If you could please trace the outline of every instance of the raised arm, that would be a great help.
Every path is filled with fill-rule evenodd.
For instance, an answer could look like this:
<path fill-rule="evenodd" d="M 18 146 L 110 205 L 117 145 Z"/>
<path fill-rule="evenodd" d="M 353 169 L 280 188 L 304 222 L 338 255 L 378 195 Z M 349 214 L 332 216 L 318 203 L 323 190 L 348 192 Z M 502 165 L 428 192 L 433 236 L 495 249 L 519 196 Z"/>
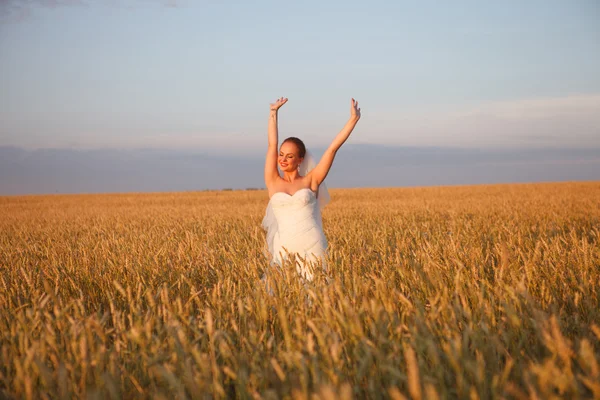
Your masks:
<path fill-rule="evenodd" d="M 358 102 L 353 99 L 351 101 L 351 114 L 347 123 L 334 139 L 323 155 L 316 167 L 310 172 L 312 186 L 318 186 L 323 182 L 331 167 L 336 154 L 339 149 L 349 137 L 359 120 L 361 115 L 360 110 L 358 106 Z"/>
<path fill-rule="evenodd" d="M 269 187 L 274 180 L 278 177 L 277 163 L 278 141 L 278 111 L 281 106 L 283 106 L 289 99 L 281 97 L 274 103 L 270 104 L 270 113 L 268 125 L 268 148 L 266 156 L 265 164 L 264 177 L 266 186 Z"/>

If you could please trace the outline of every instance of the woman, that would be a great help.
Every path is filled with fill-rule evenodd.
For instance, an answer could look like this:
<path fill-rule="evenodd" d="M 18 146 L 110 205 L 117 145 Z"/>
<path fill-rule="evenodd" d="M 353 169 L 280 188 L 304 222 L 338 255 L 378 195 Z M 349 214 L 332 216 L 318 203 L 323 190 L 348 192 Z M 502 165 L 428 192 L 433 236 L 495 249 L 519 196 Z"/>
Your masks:
<path fill-rule="evenodd" d="M 268 148 L 265 165 L 265 181 L 270 199 L 262 225 L 267 232 L 267 243 L 271 258 L 272 264 L 282 265 L 284 260 L 294 257 L 297 271 L 302 277 L 309 281 L 313 280 L 313 265 L 323 263 L 327 247 L 327 242 L 323 232 L 320 208 L 328 202 L 328 195 L 323 183 L 331 167 L 337 151 L 348 138 L 360 118 L 360 109 L 356 100 L 351 100 L 350 119 L 326 150 L 318 164 L 314 165 L 312 158 L 300 139 L 292 137 L 285 139 L 278 150 L 278 110 L 289 100 L 282 97 L 270 106 L 270 115 L 268 129 Z M 278 172 L 278 164 L 283 175 Z"/>

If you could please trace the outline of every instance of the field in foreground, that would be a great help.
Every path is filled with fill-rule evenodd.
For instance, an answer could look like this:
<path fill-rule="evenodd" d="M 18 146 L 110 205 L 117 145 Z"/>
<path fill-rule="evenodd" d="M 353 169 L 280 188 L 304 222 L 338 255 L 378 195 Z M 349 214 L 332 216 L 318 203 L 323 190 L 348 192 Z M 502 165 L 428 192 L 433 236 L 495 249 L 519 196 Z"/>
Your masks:
<path fill-rule="evenodd" d="M 204 398 L 378 398 L 600 398 L 600 182 L 429 188 L 332 190 L 332 203 L 324 210 L 324 228 L 330 244 L 329 269 L 310 285 L 302 285 L 291 268 L 274 277 L 275 294 L 269 295 L 260 279 L 267 263 L 263 254 L 264 238 L 260 225 L 267 199 L 262 191 L 146 194 L 0 197 L 0 396 L 20 398 Z"/>

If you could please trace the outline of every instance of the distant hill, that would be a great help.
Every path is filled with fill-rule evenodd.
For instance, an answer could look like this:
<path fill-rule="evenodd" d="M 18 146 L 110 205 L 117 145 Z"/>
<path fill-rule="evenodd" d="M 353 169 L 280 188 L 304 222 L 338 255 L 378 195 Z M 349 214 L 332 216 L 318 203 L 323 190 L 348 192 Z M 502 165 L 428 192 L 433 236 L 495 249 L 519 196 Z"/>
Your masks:
<path fill-rule="evenodd" d="M 22 194 L 181 191 L 230 188 L 239 189 L 264 187 L 263 176 L 263 154 L 250 154 L 246 156 L 210 154 L 199 151 L 138 149 L 134 150 L 103 149 L 99 150 L 53 149 L 26 150 L 14 147 L 0 147 L 0 195 Z M 436 185 L 583 180 L 600 180 L 600 149 L 550 149 L 516 150 L 464 149 L 425 147 L 393 147 L 358 144 L 346 144 L 339 153 L 326 183 L 333 187 L 429 186 Z M 315 149 L 315 154 L 319 157 L 324 149 Z"/>

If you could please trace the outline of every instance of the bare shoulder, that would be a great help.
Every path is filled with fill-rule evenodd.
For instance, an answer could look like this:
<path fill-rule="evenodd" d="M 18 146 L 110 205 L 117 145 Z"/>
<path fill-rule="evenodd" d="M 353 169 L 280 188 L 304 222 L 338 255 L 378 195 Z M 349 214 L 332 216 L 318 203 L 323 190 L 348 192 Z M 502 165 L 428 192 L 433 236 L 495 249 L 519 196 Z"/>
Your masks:
<path fill-rule="evenodd" d="M 284 191 L 284 186 L 286 182 L 284 180 L 281 176 L 277 175 L 271 181 L 267 183 L 267 188 L 269 195 L 270 196 L 275 193 L 279 191 Z"/>

